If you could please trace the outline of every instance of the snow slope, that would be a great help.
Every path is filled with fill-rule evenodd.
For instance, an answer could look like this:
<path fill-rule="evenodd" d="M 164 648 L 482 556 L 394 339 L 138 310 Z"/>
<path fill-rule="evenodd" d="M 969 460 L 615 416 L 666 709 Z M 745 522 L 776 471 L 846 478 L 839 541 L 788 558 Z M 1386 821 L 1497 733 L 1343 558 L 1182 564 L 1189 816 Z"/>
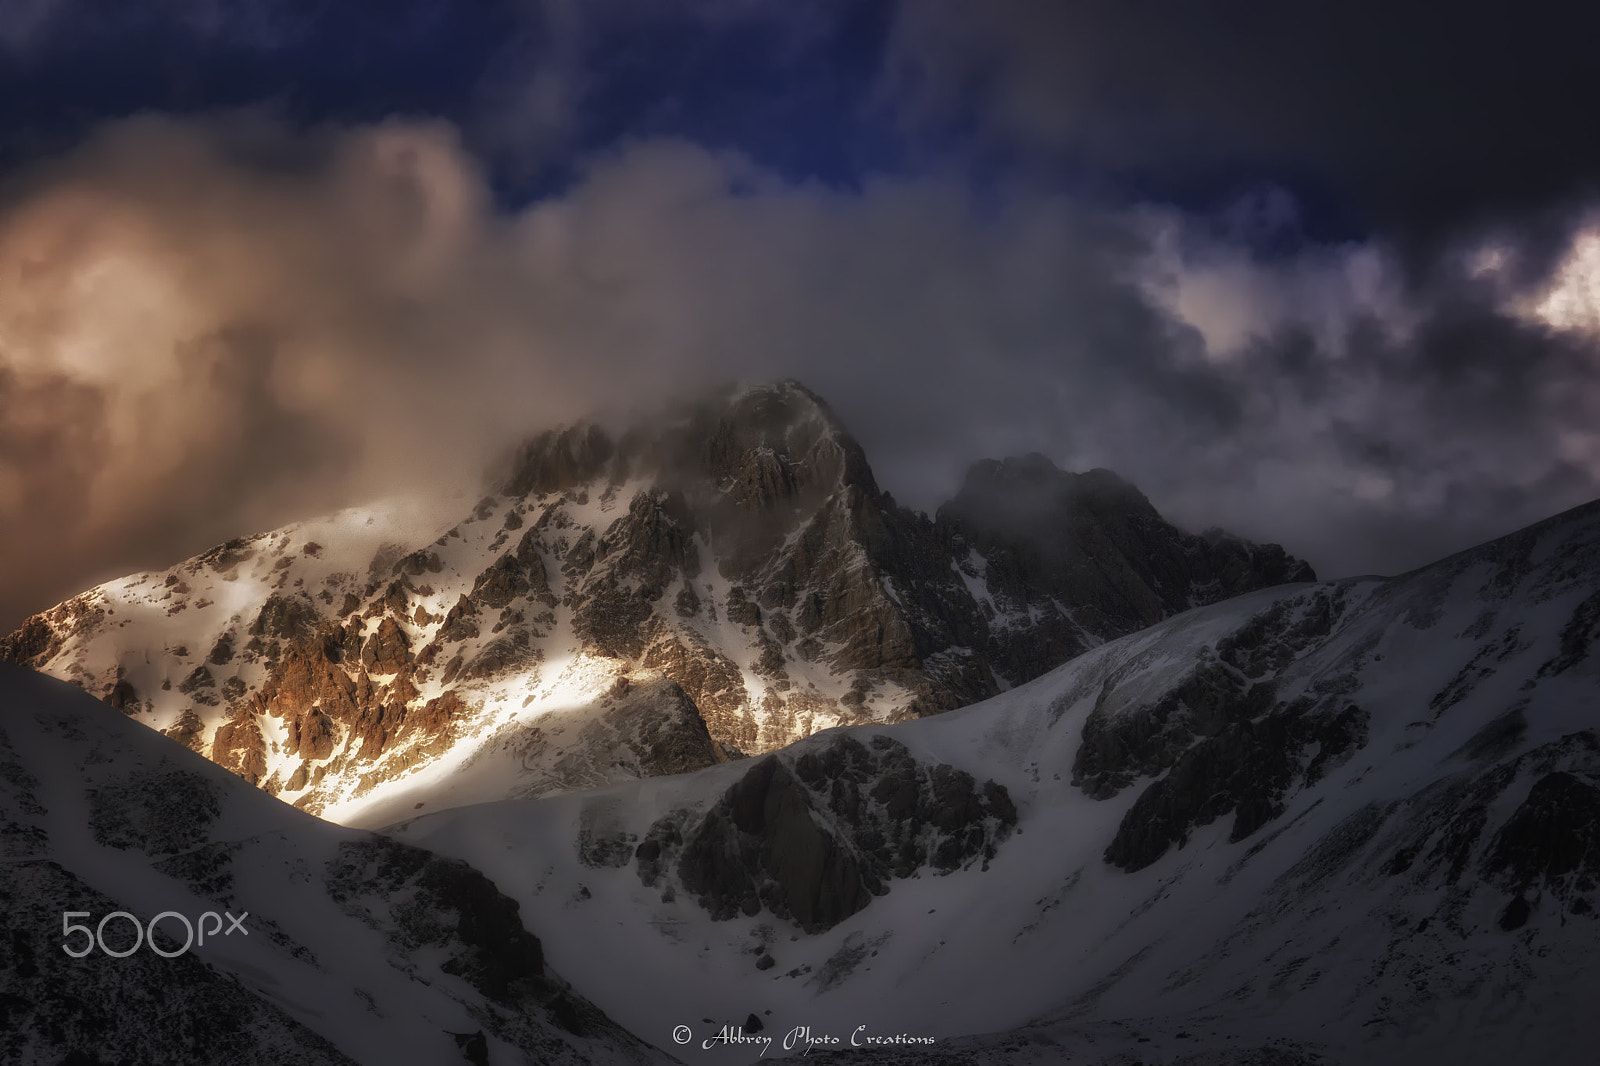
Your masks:
<path fill-rule="evenodd" d="M 781 1054 L 794 1033 L 932 1036 L 937 1044 L 879 1048 L 886 1062 L 1588 1063 L 1600 1041 L 1600 922 L 1600 654 L 1600 505 L 1590 505 L 1408 575 L 1267 590 L 1192 611 L 1092 650 L 1047 675 L 975 706 L 915 722 L 823 732 L 774 755 L 784 790 L 753 788 L 748 762 L 551 799 L 467 807 L 394 826 L 398 837 L 474 861 L 544 929 L 551 961 L 631 1031 L 670 1050 L 675 1025 L 692 1029 L 694 1060 L 745 1061 Z M 888 877 L 866 898 L 838 888 L 870 867 L 893 792 L 861 756 L 899 746 L 928 775 L 950 766 L 1003 789 L 1016 809 L 1015 827 L 949 871 L 927 863 Z M 796 805 L 829 838 L 808 872 L 782 868 L 782 849 L 761 850 L 779 822 L 792 834 Z M 794 917 L 800 888 L 846 904 L 824 929 Z M 772 1046 L 700 1042 L 755 1017 Z M 739 885 L 743 861 L 761 903 L 729 914 L 723 884 Z"/>
<path fill-rule="evenodd" d="M 514 906 L 471 868 L 368 833 L 346 830 L 296 811 L 58 681 L 0 663 L 0 938 L 0 1061 L 23 1064 L 72 1062 L 261 1063 L 643 1063 L 666 1060 L 620 1030 L 544 968 L 538 941 L 526 931 Z M 144 923 L 170 910 L 198 924 L 206 911 L 220 916 L 208 940 L 181 951 L 186 936 L 178 918 L 163 919 L 159 955 L 146 943 L 120 959 L 95 951 L 76 959 L 84 933 L 63 937 L 63 914 L 92 927 L 119 910 Z M 119 917 L 103 929 L 107 946 L 120 952 L 136 945 L 129 920 Z M 240 932 L 220 917 L 226 913 L 241 919 Z"/>

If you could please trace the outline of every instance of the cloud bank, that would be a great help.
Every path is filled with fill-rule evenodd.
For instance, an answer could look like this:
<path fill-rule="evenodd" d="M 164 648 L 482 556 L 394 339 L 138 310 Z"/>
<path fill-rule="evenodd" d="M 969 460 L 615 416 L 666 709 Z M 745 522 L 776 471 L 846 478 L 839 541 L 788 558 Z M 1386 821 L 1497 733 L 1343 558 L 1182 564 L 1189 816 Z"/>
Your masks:
<path fill-rule="evenodd" d="M 848 190 L 777 175 L 741 156 L 674 139 L 635 140 L 587 158 L 570 187 L 515 212 L 496 207 L 481 167 L 450 123 L 398 121 L 297 131 L 256 115 L 189 120 L 144 116 L 107 124 L 75 151 L 12 176 L 0 193 L 0 555 L 11 560 L 0 588 L 0 629 L 105 576 L 176 560 L 228 537 L 416 484 L 471 485 L 510 442 L 545 425 L 736 379 L 799 378 L 826 396 L 867 448 L 884 485 L 915 506 L 935 507 L 975 458 L 1040 449 L 1068 468 L 1114 467 L 1180 520 L 1283 541 L 1328 574 L 1404 568 L 1600 494 L 1593 232 L 1574 215 L 1558 271 L 1518 271 L 1527 250 L 1501 231 L 1469 232 L 1420 272 L 1380 241 L 1274 249 L 1262 232 L 1294 224 L 1294 201 L 1277 192 L 1204 217 L 1162 205 L 1107 204 L 1024 186 L 980 193 L 956 170 L 871 178 Z"/>

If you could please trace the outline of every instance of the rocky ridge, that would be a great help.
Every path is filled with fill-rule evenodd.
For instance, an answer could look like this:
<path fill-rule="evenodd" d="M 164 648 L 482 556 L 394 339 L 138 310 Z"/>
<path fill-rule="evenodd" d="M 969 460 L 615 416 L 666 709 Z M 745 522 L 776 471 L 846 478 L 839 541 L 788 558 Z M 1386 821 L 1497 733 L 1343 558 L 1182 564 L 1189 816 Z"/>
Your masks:
<path fill-rule="evenodd" d="M 982 583 L 972 591 L 984 609 L 988 632 L 984 655 L 1010 684 L 1024 683 L 1104 641 L 1142 629 L 1176 613 L 1272 585 L 1315 581 L 1313 569 L 1274 544 L 1254 544 L 1216 529 L 1192 535 L 1166 522 L 1139 490 L 1110 471 L 1098 469 L 1079 474 L 1060 471 L 1042 454 L 974 464 L 958 494 L 936 512 L 938 530 L 966 580 Z"/>
<path fill-rule="evenodd" d="M 431 527 L 403 507 L 361 509 L 228 543 L 169 570 L 113 581 L 33 618 L 0 643 L 0 656 L 68 680 L 285 800 L 332 818 L 374 825 L 438 805 L 585 788 L 768 752 L 829 726 L 906 720 L 964 705 L 1021 683 L 1085 649 L 1190 607 L 1277 582 L 1310 580 L 1310 569 L 1274 547 L 1184 533 L 1164 522 L 1139 492 L 1105 471 L 1066 475 L 1039 457 L 978 465 L 960 494 L 933 519 L 900 506 L 877 486 L 864 453 L 821 400 L 794 382 L 732 391 L 679 407 L 618 434 L 588 423 L 540 434 L 518 450 L 498 487 L 454 525 Z"/>

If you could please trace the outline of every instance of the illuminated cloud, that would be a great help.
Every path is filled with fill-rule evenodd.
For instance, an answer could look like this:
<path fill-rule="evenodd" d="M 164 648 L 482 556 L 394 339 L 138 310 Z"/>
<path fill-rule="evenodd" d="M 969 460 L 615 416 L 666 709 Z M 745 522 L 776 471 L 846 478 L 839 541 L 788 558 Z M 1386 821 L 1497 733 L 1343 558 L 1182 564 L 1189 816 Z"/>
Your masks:
<path fill-rule="evenodd" d="M 1594 221 L 1576 230 L 1568 252 L 1560 262 L 1546 290 L 1527 302 L 1528 313 L 1557 329 L 1585 331 L 1600 337 L 1600 221 Z"/>
<path fill-rule="evenodd" d="M 1262 254 L 1245 238 L 1224 232 L 1173 208 L 1145 208 L 1138 211 L 1139 224 L 1148 237 L 1150 252 L 1142 279 L 1152 300 L 1201 335 L 1208 359 L 1226 362 L 1240 357 L 1250 348 L 1290 329 L 1304 330 L 1313 337 L 1319 350 L 1335 357 L 1343 352 L 1349 331 L 1358 323 L 1378 326 L 1401 342 L 1415 326 L 1413 311 L 1406 305 L 1404 269 L 1378 241 L 1324 243 L 1296 240 L 1291 250 Z"/>

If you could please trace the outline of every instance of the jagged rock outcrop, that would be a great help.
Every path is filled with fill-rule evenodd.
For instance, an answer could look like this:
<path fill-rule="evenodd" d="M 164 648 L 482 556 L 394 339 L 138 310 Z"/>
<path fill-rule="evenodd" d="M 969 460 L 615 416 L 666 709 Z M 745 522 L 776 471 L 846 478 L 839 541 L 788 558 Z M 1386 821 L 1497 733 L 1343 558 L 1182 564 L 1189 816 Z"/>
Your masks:
<path fill-rule="evenodd" d="M 266 742 L 255 716 L 246 715 L 225 721 L 216 727 L 208 756 L 215 762 L 242 777 L 251 784 L 260 784 L 266 776 L 267 768 Z"/>
<path fill-rule="evenodd" d="M 54 611 L 28 618 L 18 630 L 0 639 L 0 661 L 28 667 L 41 667 L 61 645 L 62 637 L 59 628 L 64 619 L 59 616 L 70 613 L 58 607 Z M 76 622 L 75 616 L 71 621 Z"/>
<path fill-rule="evenodd" d="M 674 811 L 655 822 L 633 855 L 643 884 L 666 888 L 674 878 L 717 920 L 758 914 L 763 907 L 813 933 L 830 928 L 888 892 L 890 879 L 911 877 L 926 866 L 944 874 L 973 864 L 985 865 L 1016 824 L 1017 814 L 1004 787 L 989 780 L 980 787 L 969 773 L 944 765 L 919 765 L 900 744 L 880 734 L 866 744 L 848 736 L 810 748 L 792 762 L 775 754 L 760 760 L 705 813 L 697 817 L 687 810 Z"/>
<path fill-rule="evenodd" d="M 1570 885 L 1575 892 L 1593 892 L 1600 884 L 1600 787 L 1567 771 L 1551 771 L 1536 779 L 1527 796 L 1496 835 L 1485 863 L 1487 874 L 1499 877 L 1520 893 L 1535 889 L 1544 889 L 1559 893 Z M 1584 897 L 1572 902 L 1581 914 L 1593 909 L 1593 903 Z M 1579 735 L 1592 742 L 1594 733 Z"/>
<path fill-rule="evenodd" d="M 1278 602 L 1204 652 L 1198 662 L 1154 699 L 1147 698 L 1128 708 L 1117 697 L 1116 685 L 1137 673 L 1108 678 L 1100 705 L 1088 716 L 1073 764 L 1073 782 L 1095 799 L 1109 799 L 1141 778 L 1152 778 L 1124 819 L 1106 854 L 1107 861 L 1131 871 L 1143 868 L 1186 841 L 1193 829 L 1232 813 L 1231 841 L 1245 839 L 1281 813 L 1283 797 L 1294 787 L 1314 783 L 1364 743 L 1370 716 L 1337 685 L 1320 694 L 1278 699 L 1274 676 L 1325 640 L 1348 608 L 1351 588 L 1336 586 Z"/>
<path fill-rule="evenodd" d="M 400 672 L 410 660 L 409 639 L 392 616 L 382 618 L 377 629 L 364 644 L 362 652 L 362 665 L 370 672 L 380 674 L 394 674 Z"/>

